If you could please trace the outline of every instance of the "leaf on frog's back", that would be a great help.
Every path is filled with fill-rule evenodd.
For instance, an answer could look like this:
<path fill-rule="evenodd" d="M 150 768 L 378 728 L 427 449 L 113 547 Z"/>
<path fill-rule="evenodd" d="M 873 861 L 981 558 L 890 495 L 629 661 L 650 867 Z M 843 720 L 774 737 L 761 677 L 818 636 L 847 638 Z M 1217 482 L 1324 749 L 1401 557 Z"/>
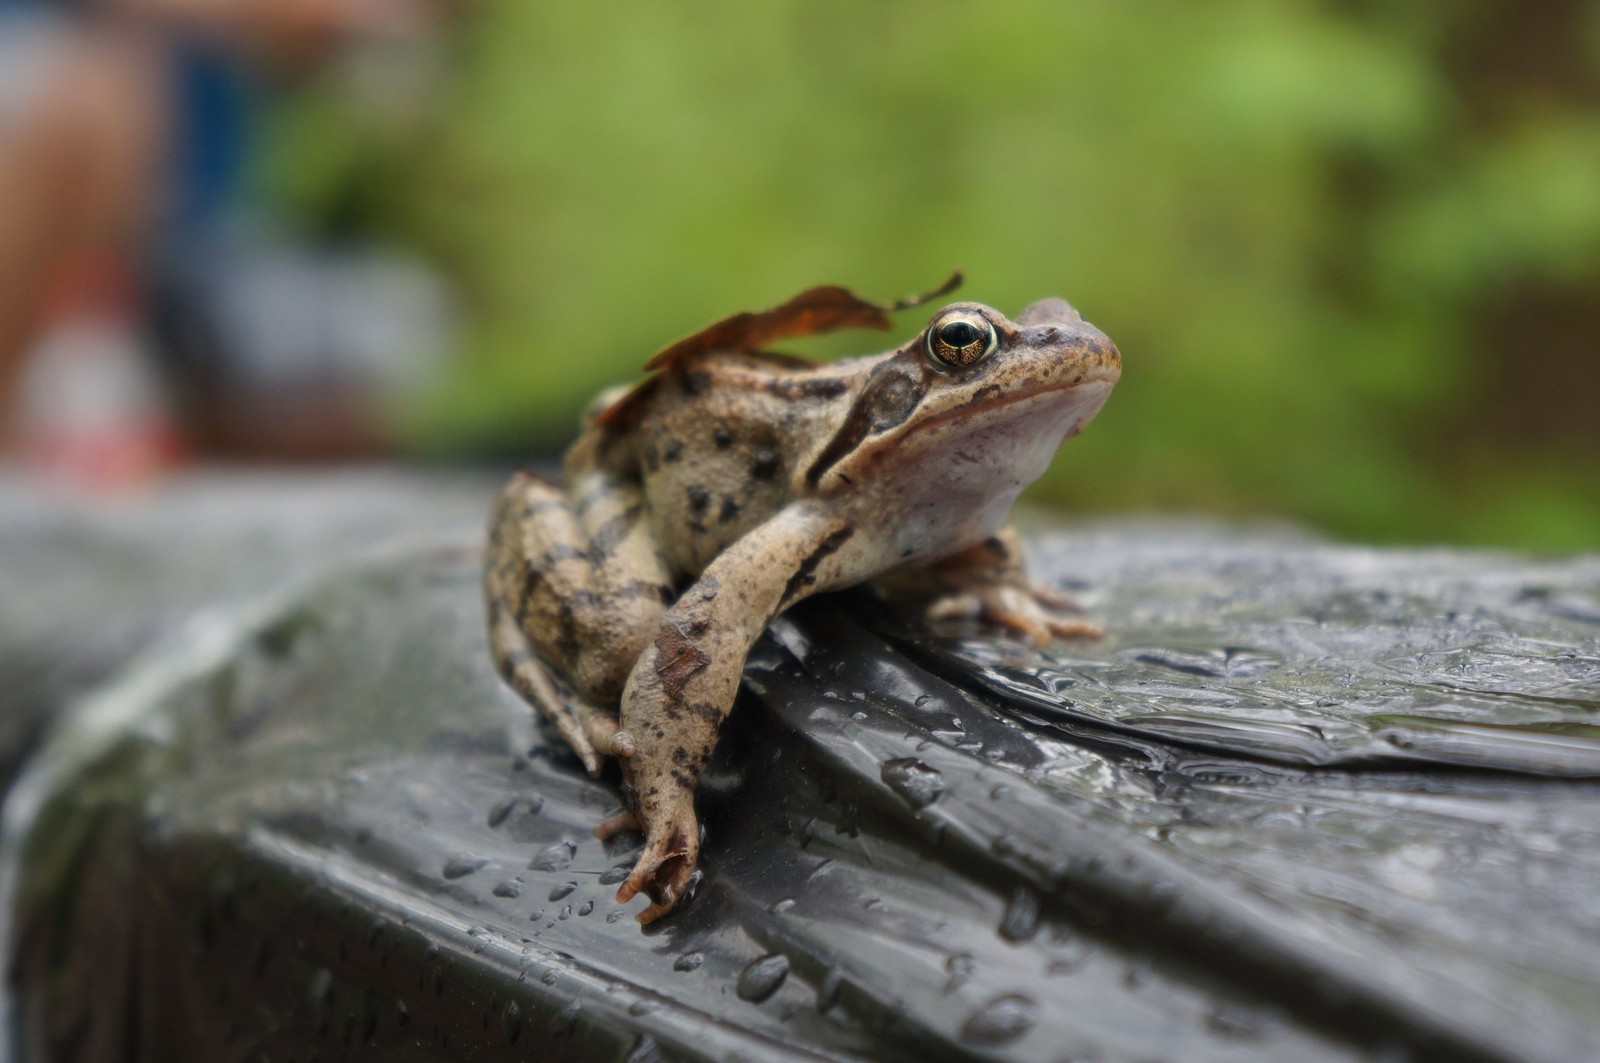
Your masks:
<path fill-rule="evenodd" d="M 959 270 L 937 289 L 886 304 L 866 300 L 840 285 L 815 286 L 778 306 L 761 311 L 736 313 L 661 350 L 644 365 L 647 371 L 665 370 L 691 355 L 713 351 L 756 351 L 775 340 L 791 337 L 820 334 L 848 327 L 890 328 L 889 312 L 917 306 L 952 290 L 962 282 Z"/>
<path fill-rule="evenodd" d="M 805 369 L 815 364 L 801 357 L 758 349 L 763 345 L 781 338 L 818 334 L 849 327 L 889 328 L 888 313 L 917 306 L 950 292 L 963 282 L 963 274 L 957 270 L 939 288 L 884 304 L 870 302 L 837 285 L 815 287 L 774 308 L 732 315 L 661 350 L 645 364 L 646 371 L 667 371 L 692 356 L 711 352 L 726 352 L 788 369 Z M 659 377 L 652 375 L 611 402 L 608 395 L 590 409 L 591 424 L 614 431 L 627 422 L 656 389 Z"/>

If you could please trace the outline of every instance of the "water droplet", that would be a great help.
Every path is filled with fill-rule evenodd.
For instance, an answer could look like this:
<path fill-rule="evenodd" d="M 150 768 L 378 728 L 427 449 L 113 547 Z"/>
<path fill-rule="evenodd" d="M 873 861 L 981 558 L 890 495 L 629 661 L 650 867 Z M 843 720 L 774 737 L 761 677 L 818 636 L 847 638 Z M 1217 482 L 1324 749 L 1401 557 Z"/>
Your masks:
<path fill-rule="evenodd" d="M 662 1006 L 657 1002 L 646 999 L 641 999 L 631 1004 L 628 1010 L 628 1015 L 636 1017 L 646 1015 L 658 1010 Z"/>
<path fill-rule="evenodd" d="M 1207 1027 L 1218 1036 L 1235 1039 L 1250 1039 L 1260 1037 L 1263 1031 L 1263 1025 L 1261 1016 L 1243 1007 L 1229 1003 L 1223 1003 L 1207 1017 Z"/>
<path fill-rule="evenodd" d="M 314 970 L 311 977 L 309 987 L 309 997 L 314 1007 L 331 1007 L 335 993 L 333 976 L 330 970 L 324 967 L 319 967 Z"/>
<path fill-rule="evenodd" d="M 844 973 L 839 967 L 830 967 L 819 984 L 817 990 L 816 1007 L 819 1012 L 826 1012 L 838 1003 L 844 986 Z"/>
<path fill-rule="evenodd" d="M 1014 890 L 1008 903 L 999 928 L 999 935 L 1012 942 L 1023 942 L 1032 937 L 1037 928 L 1040 905 L 1039 896 L 1027 885 L 1018 885 Z"/>
<path fill-rule="evenodd" d="M 699 951 L 690 951 L 677 957 L 673 966 L 675 971 L 686 972 L 696 970 L 704 961 L 704 954 Z"/>
<path fill-rule="evenodd" d="M 625 914 L 625 909 L 619 907 L 609 910 L 605 918 L 606 923 L 617 923 Z"/>
<path fill-rule="evenodd" d="M 641 1034 L 626 1057 L 623 1063 L 660 1063 L 662 1056 L 657 1045 L 649 1035 Z"/>
<path fill-rule="evenodd" d="M 568 841 L 562 841 L 550 845 L 535 856 L 527 866 L 532 870 L 553 872 L 567 869 L 571 864 L 577 848 L 575 843 Z"/>
<path fill-rule="evenodd" d="M 770 907 L 769 911 L 775 914 L 780 914 L 788 911 L 794 908 L 796 904 L 796 900 L 790 896 L 777 901 Z"/>
<path fill-rule="evenodd" d="M 949 993 L 959 988 L 972 978 L 977 966 L 975 958 L 970 953 L 956 953 L 947 958 L 945 968 L 951 975 L 944 988 L 944 992 Z"/>
<path fill-rule="evenodd" d="M 881 780 L 910 804 L 913 809 L 919 809 L 931 804 L 944 792 L 946 786 L 939 772 L 914 758 L 900 758 L 885 762 L 880 769 Z"/>
<path fill-rule="evenodd" d="M 500 826 L 515 808 L 520 798 L 516 797 L 511 797 L 500 802 L 493 807 L 488 814 L 486 822 L 490 828 L 496 828 Z"/>
<path fill-rule="evenodd" d="M 591 900 L 586 900 L 580 907 L 577 912 L 577 916 L 584 917 L 590 915 L 594 908 L 594 902 Z"/>
<path fill-rule="evenodd" d="M 998 1046 L 1015 1040 L 1027 1032 L 1037 1020 L 1037 1005 L 1032 999 L 1016 994 L 1007 994 L 993 999 L 967 1019 L 960 1032 L 961 1039 L 972 1044 L 986 1046 Z"/>
<path fill-rule="evenodd" d="M 403 1001 L 396 999 L 396 1021 L 398 1026 L 402 1029 L 409 1025 L 410 1019 L 410 1013 L 406 1004 Z"/>
<path fill-rule="evenodd" d="M 515 1001 L 511 1001 L 506 1004 L 502 1017 L 503 1031 L 508 1044 L 515 1044 L 520 1036 L 522 1023 L 520 1008 Z"/>
<path fill-rule="evenodd" d="M 788 957 L 780 953 L 773 953 L 755 960 L 742 971 L 737 981 L 736 992 L 739 998 L 754 1003 L 760 1003 L 771 997 L 785 981 L 790 969 Z"/>
<path fill-rule="evenodd" d="M 619 883 L 628 877 L 632 867 L 631 863 L 623 863 L 612 867 L 603 872 L 597 881 L 602 885 L 611 885 Z"/>
<path fill-rule="evenodd" d="M 544 909 L 534 911 L 530 917 L 530 921 L 538 922 L 544 918 L 546 913 Z"/>
<path fill-rule="evenodd" d="M 572 893 L 577 887 L 576 881 L 567 881 L 556 886 L 551 890 L 547 899 L 553 902 L 561 899 Z"/>
<path fill-rule="evenodd" d="M 516 899 L 520 894 L 520 885 L 515 879 L 508 879 L 496 885 L 492 891 L 495 896 L 510 899 Z"/>
<path fill-rule="evenodd" d="M 541 975 L 541 983 L 546 986 L 554 986 L 558 979 L 558 972 L 553 968 L 548 968 Z"/>
<path fill-rule="evenodd" d="M 457 857 L 446 862 L 442 870 L 443 877 L 448 880 L 456 880 L 472 874 L 486 865 L 489 861 L 483 858 L 473 857 Z"/>
<path fill-rule="evenodd" d="M 552 1018 L 547 1029 L 547 1036 L 552 1039 L 557 1038 L 571 1034 L 575 1030 L 581 1007 L 581 1002 L 573 1001 Z"/>

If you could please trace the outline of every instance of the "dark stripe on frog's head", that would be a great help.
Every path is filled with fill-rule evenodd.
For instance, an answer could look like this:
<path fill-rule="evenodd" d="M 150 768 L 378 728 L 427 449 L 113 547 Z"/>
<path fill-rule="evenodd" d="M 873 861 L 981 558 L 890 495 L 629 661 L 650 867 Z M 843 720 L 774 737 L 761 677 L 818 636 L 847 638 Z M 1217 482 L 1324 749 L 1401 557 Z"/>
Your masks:
<path fill-rule="evenodd" d="M 885 360 L 873 370 L 866 385 L 846 416 L 839 430 L 806 473 L 806 482 L 813 487 L 830 468 L 859 447 L 870 435 L 893 428 L 908 419 L 927 393 L 929 381 L 920 359 L 914 353 L 908 357 L 896 357 Z"/>

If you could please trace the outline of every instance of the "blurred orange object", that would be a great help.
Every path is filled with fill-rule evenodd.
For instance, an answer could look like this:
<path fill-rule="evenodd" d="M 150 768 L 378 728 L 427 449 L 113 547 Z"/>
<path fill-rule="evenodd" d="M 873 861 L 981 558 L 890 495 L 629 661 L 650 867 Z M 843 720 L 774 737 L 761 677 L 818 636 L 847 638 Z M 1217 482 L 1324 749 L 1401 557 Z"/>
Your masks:
<path fill-rule="evenodd" d="M 185 448 L 168 399 L 149 356 L 141 328 L 142 321 L 133 270 L 121 254 L 100 249 L 69 256 L 50 281 L 40 328 L 21 375 L 14 414 L 17 450 L 25 464 L 61 486 L 98 491 L 124 490 L 147 483 L 184 461 Z"/>

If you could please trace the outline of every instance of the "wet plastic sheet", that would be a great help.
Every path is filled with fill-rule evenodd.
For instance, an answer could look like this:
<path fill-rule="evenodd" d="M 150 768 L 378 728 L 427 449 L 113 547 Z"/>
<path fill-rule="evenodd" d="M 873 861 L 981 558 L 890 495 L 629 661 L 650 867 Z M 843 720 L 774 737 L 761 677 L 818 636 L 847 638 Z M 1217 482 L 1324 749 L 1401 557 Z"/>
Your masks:
<path fill-rule="evenodd" d="M 705 880 L 683 911 L 643 931 L 611 897 L 638 839 L 594 840 L 589 831 L 617 797 L 542 734 L 486 663 L 475 553 L 445 549 L 380 561 L 187 633 L 86 704 L 35 760 L 6 806 L 17 1040 L 30 1060 L 951 1058 L 1249 1060 L 1395 1058 L 1568 1060 L 1594 1057 L 1600 1040 L 1600 742 L 1600 562 L 1354 550 L 1295 539 L 1123 526 L 1048 539 L 1038 567 L 1077 589 L 1111 634 L 1103 643 L 1060 644 L 1047 654 L 958 632 L 932 636 L 895 620 L 863 595 L 816 602 L 777 623 L 752 657 L 740 706 L 703 788 Z"/>

